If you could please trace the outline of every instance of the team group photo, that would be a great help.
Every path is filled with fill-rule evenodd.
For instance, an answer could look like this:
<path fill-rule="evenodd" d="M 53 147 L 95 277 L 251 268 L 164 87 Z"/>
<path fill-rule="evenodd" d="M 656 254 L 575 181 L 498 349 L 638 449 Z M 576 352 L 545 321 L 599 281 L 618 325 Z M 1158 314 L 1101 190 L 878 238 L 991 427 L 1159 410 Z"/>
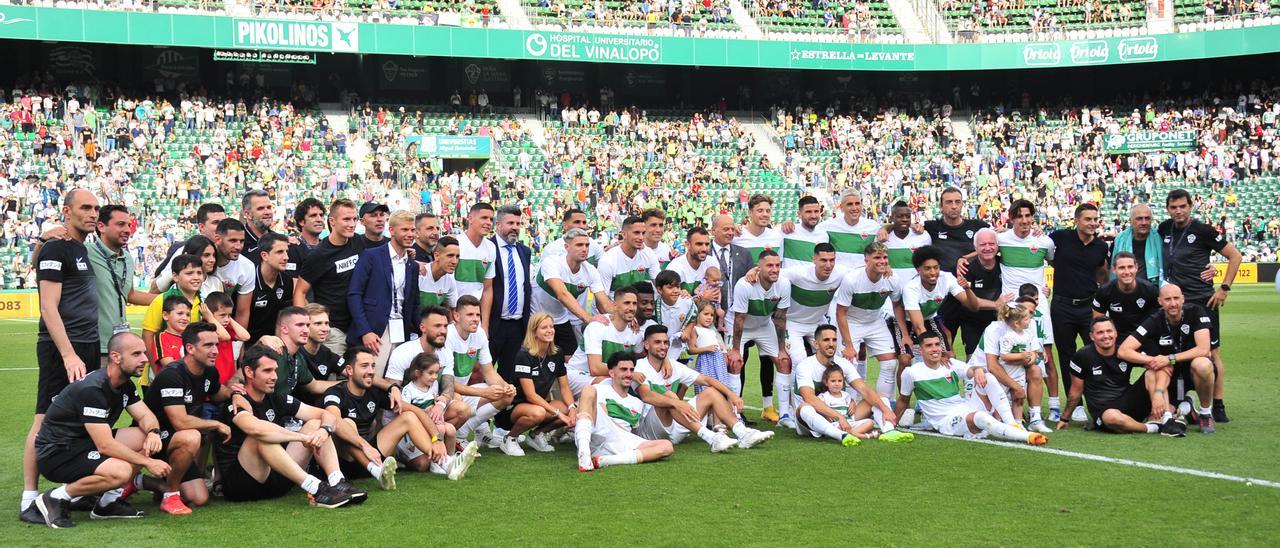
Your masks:
<path fill-rule="evenodd" d="M 1146 544 L 1171 534 L 1190 545 L 1265 545 L 1274 542 L 1280 499 L 1280 432 L 1272 421 L 1280 238 L 1280 52 L 1280 22 L 1253 4 L 973 2 L 606 2 L 573 6 L 512 0 L 380 3 L 178 2 L 0 7 L 0 46 L 20 60 L 0 83 L 0 375 L 7 382 L 3 481 L 18 510 L 6 533 L 15 545 L 85 545 L 116 537 L 153 545 L 187 542 L 423 542 L 545 544 Z M 112 21 L 168 26 L 169 40 L 42 34 L 51 27 Z M 520 54 L 479 50 L 460 36 L 493 42 L 527 36 Z M 1047 69 L 1043 52 L 1007 54 L 1022 44 L 1067 48 Z M 1165 43 L 1171 32 L 1204 41 L 1196 57 Z M 913 68 L 868 51 L 891 47 L 915 52 Z M 755 61 L 713 58 L 719 43 L 752 51 Z M 809 65 L 809 46 L 854 53 Z M 445 41 L 446 50 L 400 49 L 413 37 Z M 793 47 L 790 65 L 770 65 L 772 46 Z M 707 67 L 678 59 L 683 46 L 699 49 Z M 627 48 L 657 48 L 653 58 L 627 58 Z"/>

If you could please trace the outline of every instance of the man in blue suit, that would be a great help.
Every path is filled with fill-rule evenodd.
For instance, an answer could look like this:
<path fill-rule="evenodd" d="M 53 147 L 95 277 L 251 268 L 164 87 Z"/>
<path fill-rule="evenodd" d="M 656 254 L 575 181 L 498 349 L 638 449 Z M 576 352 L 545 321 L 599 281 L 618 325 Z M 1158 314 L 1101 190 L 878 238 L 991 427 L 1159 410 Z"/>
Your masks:
<path fill-rule="evenodd" d="M 522 212 L 515 206 L 508 205 L 497 209 L 494 242 L 497 248 L 493 286 L 493 297 L 486 332 L 489 336 L 490 352 L 497 364 L 499 373 L 509 383 L 516 384 L 513 361 L 523 342 L 530 312 L 531 294 L 531 248 L 518 241 L 522 223 Z"/>
<path fill-rule="evenodd" d="M 406 211 L 398 211 L 390 216 L 391 239 L 388 245 L 367 249 L 361 253 L 352 275 L 347 295 L 347 302 L 353 319 L 347 334 L 348 345 L 363 345 L 376 351 L 376 364 L 381 378 L 391 352 L 395 347 L 409 339 L 410 334 L 417 332 L 417 320 L 419 316 L 418 264 L 408 255 L 415 238 L 414 216 Z"/>

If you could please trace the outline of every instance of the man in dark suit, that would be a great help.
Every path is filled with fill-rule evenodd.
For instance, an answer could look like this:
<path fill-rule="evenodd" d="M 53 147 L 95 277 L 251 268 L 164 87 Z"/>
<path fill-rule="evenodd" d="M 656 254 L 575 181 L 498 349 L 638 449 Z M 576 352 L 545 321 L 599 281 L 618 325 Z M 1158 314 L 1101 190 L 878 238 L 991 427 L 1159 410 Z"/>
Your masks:
<path fill-rule="evenodd" d="M 494 293 L 486 331 L 489 336 L 490 351 L 497 364 L 500 375 L 509 382 L 514 381 L 513 362 L 516 354 L 523 342 L 530 312 L 531 292 L 531 249 L 518 241 L 522 223 L 522 213 L 517 207 L 508 205 L 497 209 L 494 240 L 497 252 L 493 285 Z"/>
<path fill-rule="evenodd" d="M 376 351 L 376 363 L 381 378 L 392 350 L 417 330 L 419 314 L 418 279 L 419 268 L 408 252 L 414 241 L 414 216 L 406 211 L 398 211 L 390 217 L 391 235 L 390 244 L 367 249 L 361 253 L 353 271 L 347 295 L 347 301 L 352 319 L 347 335 L 348 345 L 363 345 Z"/>
<path fill-rule="evenodd" d="M 732 324 L 733 316 L 729 311 L 732 304 L 734 286 L 754 265 L 750 251 L 743 247 L 732 243 L 738 229 L 737 225 L 731 215 L 720 215 L 714 218 L 712 225 L 713 240 L 711 254 L 716 266 L 721 270 L 720 306 L 725 317 L 725 331 L 722 336 L 733 332 Z M 739 394 L 742 394 L 742 379 L 744 375 L 745 360 L 736 360 L 736 363 L 727 363 L 730 374 L 730 389 Z"/>

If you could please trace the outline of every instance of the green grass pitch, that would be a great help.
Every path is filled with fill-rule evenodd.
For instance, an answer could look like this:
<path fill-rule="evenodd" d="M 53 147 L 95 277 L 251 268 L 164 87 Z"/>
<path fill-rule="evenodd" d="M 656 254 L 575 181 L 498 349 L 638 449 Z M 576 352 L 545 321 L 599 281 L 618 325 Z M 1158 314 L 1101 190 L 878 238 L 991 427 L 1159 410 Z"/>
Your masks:
<path fill-rule="evenodd" d="M 373 492 L 365 505 L 334 510 L 310 509 L 301 490 L 272 502 L 233 504 L 217 500 L 185 517 L 164 516 L 146 495 L 133 500 L 151 515 L 132 522 L 96 522 L 76 513 L 77 529 L 57 531 L 16 521 L 21 481 L 21 445 L 30 423 L 35 387 L 35 321 L 0 320 L 0 382 L 8 387 L 0 401 L 0 486 L 0 499 L 11 511 L 0 523 L 0 542 L 11 546 L 132 544 L 141 546 L 236 545 L 549 545 L 967 545 L 1273 545 L 1280 536 L 1280 488 L 921 435 L 910 445 L 867 443 L 847 449 L 832 441 L 801 440 L 786 430 L 761 447 L 713 456 L 705 444 L 691 436 L 667 462 L 578 473 L 571 446 L 516 459 L 489 449 L 462 482 L 449 482 L 435 475 L 401 473 L 396 492 L 379 492 L 369 479 L 358 482 Z M 1186 439 L 1107 435 L 1074 428 L 1050 435 L 1050 448 L 1280 482 L 1280 427 L 1273 404 L 1280 387 L 1275 350 L 1279 298 L 1270 284 L 1238 287 L 1223 314 L 1228 408 L 1234 420 L 1208 437 L 1191 428 Z M 759 405 L 758 387 L 752 367 L 748 405 Z"/>

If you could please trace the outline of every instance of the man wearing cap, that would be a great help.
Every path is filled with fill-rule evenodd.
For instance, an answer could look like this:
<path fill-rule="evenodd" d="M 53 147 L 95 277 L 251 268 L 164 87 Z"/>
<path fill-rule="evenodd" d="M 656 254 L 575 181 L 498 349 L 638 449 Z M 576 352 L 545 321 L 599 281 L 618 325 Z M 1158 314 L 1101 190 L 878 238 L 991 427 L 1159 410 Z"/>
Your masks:
<path fill-rule="evenodd" d="M 364 233 L 360 237 L 366 249 L 386 245 L 388 240 L 384 234 L 390 212 L 389 208 L 385 205 L 370 201 L 364 203 L 359 210 L 360 223 L 364 228 Z"/>

